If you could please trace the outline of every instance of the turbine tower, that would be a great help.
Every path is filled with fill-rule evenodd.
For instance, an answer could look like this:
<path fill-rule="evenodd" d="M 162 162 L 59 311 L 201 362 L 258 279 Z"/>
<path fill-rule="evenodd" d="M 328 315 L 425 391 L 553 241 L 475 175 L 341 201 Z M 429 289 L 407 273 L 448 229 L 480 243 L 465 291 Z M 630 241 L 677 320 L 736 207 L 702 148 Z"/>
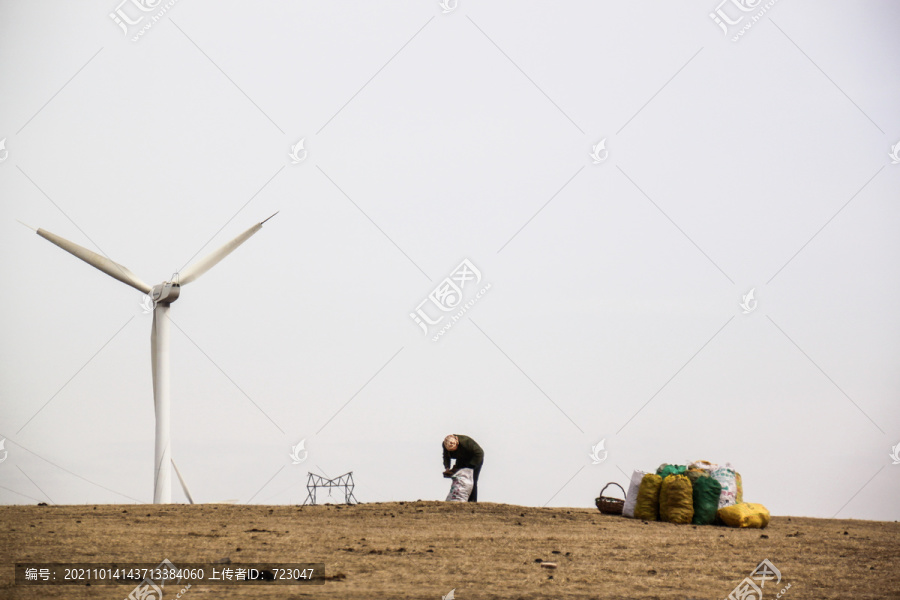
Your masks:
<path fill-rule="evenodd" d="M 35 229 L 36 233 L 66 251 L 112 277 L 148 295 L 152 300 L 154 305 L 151 336 L 151 358 L 155 421 L 154 503 L 171 503 L 172 464 L 170 430 L 170 401 L 169 312 L 171 304 L 179 298 L 181 286 L 196 280 L 261 229 L 264 223 L 277 213 L 254 225 L 218 249 L 173 276 L 172 281 L 164 281 L 152 287 L 145 283 L 127 268 L 103 256 L 40 228 Z M 179 479 L 189 499 L 190 495 L 179 473 Z"/>

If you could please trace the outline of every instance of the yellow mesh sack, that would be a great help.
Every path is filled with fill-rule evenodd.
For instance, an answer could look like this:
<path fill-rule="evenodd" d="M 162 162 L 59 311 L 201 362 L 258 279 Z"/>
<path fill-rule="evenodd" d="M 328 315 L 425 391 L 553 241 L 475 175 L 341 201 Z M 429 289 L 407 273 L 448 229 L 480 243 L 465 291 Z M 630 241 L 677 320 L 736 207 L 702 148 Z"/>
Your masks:
<path fill-rule="evenodd" d="M 679 524 L 690 524 L 694 516 L 692 483 L 686 475 L 670 475 L 662 481 L 660 495 L 660 514 L 661 520 Z"/>
<path fill-rule="evenodd" d="M 662 479 L 659 475 L 653 474 L 646 474 L 642 479 L 638 492 L 634 513 L 635 518 L 650 521 L 655 521 L 659 519 L 659 496 Z"/>
<path fill-rule="evenodd" d="M 686 471 L 686 475 L 691 481 L 693 485 L 699 477 L 710 477 L 709 471 L 701 469 L 689 468 L 687 472 Z"/>
<path fill-rule="evenodd" d="M 769 524 L 770 518 L 770 513 L 763 505 L 750 503 L 742 503 L 720 508 L 717 512 L 717 516 L 727 525 L 732 527 L 749 528 L 764 528 Z"/>

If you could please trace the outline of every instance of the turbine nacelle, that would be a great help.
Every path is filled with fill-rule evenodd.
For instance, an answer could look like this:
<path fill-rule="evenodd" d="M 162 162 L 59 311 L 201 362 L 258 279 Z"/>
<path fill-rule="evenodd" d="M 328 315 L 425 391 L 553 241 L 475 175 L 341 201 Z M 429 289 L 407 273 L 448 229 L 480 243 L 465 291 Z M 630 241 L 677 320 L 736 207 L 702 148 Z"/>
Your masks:
<path fill-rule="evenodd" d="M 175 281 L 165 281 L 152 287 L 149 295 L 155 304 L 170 304 L 176 300 L 177 300 L 180 294 L 180 285 L 177 280 L 177 277 Z"/>

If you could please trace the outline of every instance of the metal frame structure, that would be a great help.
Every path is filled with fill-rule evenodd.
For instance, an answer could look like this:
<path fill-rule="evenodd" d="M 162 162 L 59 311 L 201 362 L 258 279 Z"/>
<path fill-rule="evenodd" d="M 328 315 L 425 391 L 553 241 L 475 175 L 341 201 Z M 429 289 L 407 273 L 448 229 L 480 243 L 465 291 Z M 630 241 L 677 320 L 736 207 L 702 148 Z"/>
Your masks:
<path fill-rule="evenodd" d="M 331 479 L 329 479 L 308 471 L 308 480 L 307 484 L 308 496 L 302 505 L 316 505 L 316 489 L 328 489 L 330 497 L 332 488 L 343 488 L 345 500 L 345 504 L 360 504 L 353 494 L 355 485 L 353 480 L 352 471 Z"/>

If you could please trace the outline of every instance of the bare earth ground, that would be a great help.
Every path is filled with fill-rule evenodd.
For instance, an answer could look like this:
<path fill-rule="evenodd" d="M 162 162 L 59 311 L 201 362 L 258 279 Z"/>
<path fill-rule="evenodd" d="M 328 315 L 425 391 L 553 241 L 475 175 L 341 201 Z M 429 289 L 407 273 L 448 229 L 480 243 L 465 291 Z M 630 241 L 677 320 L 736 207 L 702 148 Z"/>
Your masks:
<path fill-rule="evenodd" d="M 458 600 L 477 598 L 724 598 L 765 558 L 770 559 L 783 575 L 781 586 L 766 585 L 763 598 L 772 600 L 785 584 L 792 584 L 781 598 L 900 598 L 900 523 L 776 517 L 765 531 L 639 522 L 586 509 L 538 508 L 486 503 L 476 505 L 417 501 L 340 506 L 142 505 L 55 506 L 0 506 L 0 599 L 125 598 L 134 586 L 15 586 L 12 566 L 17 562 L 118 562 L 157 563 L 166 557 L 174 563 L 208 563 L 227 558 L 235 562 L 325 562 L 328 581 L 322 586 L 250 586 L 246 584 L 192 586 L 183 598 L 356 598 L 440 598 L 454 588 Z M 557 569 L 542 568 L 537 560 L 557 562 Z"/>

